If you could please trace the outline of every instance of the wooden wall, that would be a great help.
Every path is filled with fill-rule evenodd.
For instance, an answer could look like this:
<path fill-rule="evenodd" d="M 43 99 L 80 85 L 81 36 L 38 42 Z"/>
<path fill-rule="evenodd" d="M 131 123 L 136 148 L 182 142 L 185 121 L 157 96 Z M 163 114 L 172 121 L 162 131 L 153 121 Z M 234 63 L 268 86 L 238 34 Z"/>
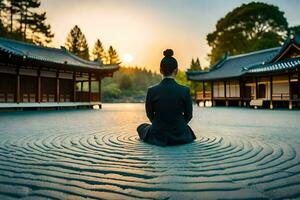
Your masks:
<path fill-rule="evenodd" d="M 14 102 L 16 98 L 16 75 L 12 74 L 8 74 L 0 73 L 0 102 Z"/>
<path fill-rule="evenodd" d="M 96 76 L 89 75 L 88 77 L 82 76 L 80 72 L 77 72 L 76 74 L 60 72 L 31 69 L 21 69 L 11 68 L 4 66 L 0 66 L 0 103 L 12 102 L 70 102 L 74 101 L 81 102 L 88 102 L 92 101 L 97 102 L 101 101 L 99 92 L 101 91 L 99 82 Z M 75 83 L 81 83 L 80 88 L 76 88 Z M 76 81 L 77 78 L 82 80 L 80 81 Z M 19 89 L 19 98 L 17 92 Z M 18 79 L 19 81 L 19 88 L 18 85 Z"/>

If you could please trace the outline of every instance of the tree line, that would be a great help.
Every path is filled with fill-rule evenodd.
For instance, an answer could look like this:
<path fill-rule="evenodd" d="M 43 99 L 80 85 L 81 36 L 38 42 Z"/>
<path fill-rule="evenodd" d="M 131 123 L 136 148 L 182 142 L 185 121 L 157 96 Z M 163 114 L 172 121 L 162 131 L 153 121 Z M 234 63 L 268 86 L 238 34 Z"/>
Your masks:
<path fill-rule="evenodd" d="M 143 102 L 145 99 L 147 88 L 159 82 L 163 78 L 160 74 L 153 72 L 144 68 L 134 67 L 121 67 L 118 71 L 114 73 L 114 79 L 108 78 L 104 78 L 102 82 L 102 100 L 105 102 Z"/>
<path fill-rule="evenodd" d="M 120 63 L 120 59 L 116 49 L 115 49 L 111 46 L 110 45 L 107 51 L 106 51 L 100 39 L 97 39 L 95 43 L 92 51 L 90 55 L 90 53 L 88 44 L 85 36 L 81 30 L 76 24 L 71 30 L 68 35 L 64 46 L 68 51 L 73 53 L 79 57 L 80 57 L 86 60 L 90 60 L 95 61 L 97 60 L 104 64 L 116 64 Z"/>
<path fill-rule="evenodd" d="M 47 46 L 51 45 L 54 34 L 51 29 L 51 25 L 46 22 L 46 12 L 42 12 L 38 10 L 41 4 L 41 0 L 0 0 L 0 37 L 8 38 L 26 42 L 33 43 L 38 45 Z M 95 43 L 92 52 L 90 53 L 87 41 L 85 36 L 76 24 L 70 31 L 65 42 L 64 46 L 67 50 L 84 59 L 93 61 L 98 60 L 105 64 L 118 64 L 120 61 L 117 51 L 111 45 L 105 52 L 102 42 L 98 38 Z"/>
<path fill-rule="evenodd" d="M 247 4 L 243 4 L 229 12 L 216 23 L 216 29 L 207 35 L 207 40 L 208 44 L 212 49 L 208 56 L 211 64 L 215 63 L 225 55 L 234 55 L 280 46 L 290 33 L 300 34 L 300 26 L 289 27 L 283 11 L 274 5 L 260 2 L 251 2 Z M 0 0 L 0 36 L 47 46 L 51 44 L 54 34 L 51 30 L 51 25 L 46 22 L 46 12 L 42 12 L 38 10 L 41 4 L 41 0 Z M 77 25 L 70 31 L 65 44 L 66 49 L 78 56 L 87 60 L 99 60 L 106 64 L 115 64 L 120 62 L 117 51 L 111 45 L 106 52 L 102 43 L 98 38 L 95 42 L 93 49 L 90 54 L 88 45 L 85 36 Z M 203 70 L 204 68 L 200 66 L 199 58 L 191 61 L 190 70 Z"/>

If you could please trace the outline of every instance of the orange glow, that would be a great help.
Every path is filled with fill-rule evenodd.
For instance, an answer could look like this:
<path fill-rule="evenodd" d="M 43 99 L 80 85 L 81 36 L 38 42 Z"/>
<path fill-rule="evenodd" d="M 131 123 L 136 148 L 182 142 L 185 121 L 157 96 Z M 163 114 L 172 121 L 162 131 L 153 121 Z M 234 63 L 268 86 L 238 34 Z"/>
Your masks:
<path fill-rule="evenodd" d="M 130 64 L 133 60 L 133 56 L 129 54 L 125 54 L 122 58 L 122 61 L 126 64 Z"/>
<path fill-rule="evenodd" d="M 86 36 L 90 49 L 92 49 L 97 38 L 101 40 L 106 50 L 111 44 L 117 51 L 120 56 L 130 53 L 135 56 L 133 60 L 125 64 L 136 65 L 158 71 L 160 61 L 163 57 L 162 52 L 167 48 L 173 48 L 177 60 L 181 69 L 185 69 L 189 66 L 191 58 L 198 56 L 204 59 L 202 63 L 207 62 L 205 59 L 207 53 L 205 51 L 209 47 L 201 47 L 197 41 L 191 42 L 191 36 L 184 31 L 172 26 L 167 27 L 164 21 L 163 21 L 151 11 L 147 10 L 139 10 L 129 6 L 124 8 L 116 3 L 101 1 L 93 1 L 93 3 L 82 3 L 75 1 L 71 8 L 68 4 L 63 1 L 43 1 L 41 5 L 42 9 L 47 11 L 48 21 L 50 23 L 55 34 L 54 41 L 54 46 L 58 47 L 64 44 L 66 37 L 70 30 L 74 25 L 78 25 Z M 205 44 L 205 36 L 203 40 Z M 197 51 L 193 50 L 197 47 Z"/>

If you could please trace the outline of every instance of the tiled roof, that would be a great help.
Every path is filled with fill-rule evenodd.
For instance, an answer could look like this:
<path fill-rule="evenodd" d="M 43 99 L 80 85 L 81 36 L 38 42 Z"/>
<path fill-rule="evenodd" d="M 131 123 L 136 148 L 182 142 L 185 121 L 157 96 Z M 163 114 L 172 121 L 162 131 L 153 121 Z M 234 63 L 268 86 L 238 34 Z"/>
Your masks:
<path fill-rule="evenodd" d="M 271 60 L 274 61 L 288 48 L 288 45 L 289 47 L 291 43 L 292 45 L 292 43 L 298 46 L 300 46 L 300 36 L 298 35 L 290 35 L 292 36 L 288 37 L 282 46 L 280 50 L 276 56 Z"/>
<path fill-rule="evenodd" d="M 4 52 L 10 54 L 28 59 L 46 62 L 55 64 L 59 64 L 84 68 L 95 69 L 101 70 L 102 69 L 116 69 L 119 67 L 116 65 L 102 65 L 102 63 L 89 61 L 82 59 L 67 51 L 66 49 L 62 48 L 61 49 L 38 46 L 33 44 L 2 38 L 0 36 L 0 52 Z"/>
<path fill-rule="evenodd" d="M 273 48 L 239 55 L 226 57 L 221 60 L 211 68 L 211 70 L 207 72 L 188 72 L 186 73 L 189 80 L 211 80 L 216 79 L 229 78 L 238 77 L 246 73 L 246 68 L 250 66 L 255 65 L 261 64 L 264 62 L 270 61 L 277 53 L 280 49 L 280 47 L 276 47 L 278 48 Z"/>
<path fill-rule="evenodd" d="M 258 73 L 274 71 L 279 71 L 292 68 L 299 66 L 300 66 L 300 58 L 289 58 L 291 59 L 286 59 L 279 62 L 266 64 L 262 65 L 254 66 L 248 69 L 247 72 L 248 73 Z"/>
<path fill-rule="evenodd" d="M 234 56 L 225 57 L 218 62 L 210 68 L 208 72 L 197 71 L 191 72 L 190 71 L 186 72 L 187 77 L 189 80 L 200 81 L 231 78 L 238 77 L 247 74 L 260 73 L 274 71 L 278 71 L 298 67 L 300 66 L 300 58 L 290 58 L 278 61 L 275 60 L 292 44 L 300 47 L 300 36 L 292 36 L 286 40 L 283 46 L 279 47 L 262 50 L 240 55 Z"/>

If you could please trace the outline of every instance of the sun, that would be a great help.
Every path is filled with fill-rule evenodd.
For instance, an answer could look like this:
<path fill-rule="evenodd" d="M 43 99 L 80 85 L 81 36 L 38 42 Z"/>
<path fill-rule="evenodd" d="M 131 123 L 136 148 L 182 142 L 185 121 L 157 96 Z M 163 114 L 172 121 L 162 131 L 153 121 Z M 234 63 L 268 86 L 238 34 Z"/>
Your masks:
<path fill-rule="evenodd" d="M 128 64 L 132 62 L 133 60 L 133 56 L 129 54 L 125 54 L 122 58 L 123 62 Z"/>

